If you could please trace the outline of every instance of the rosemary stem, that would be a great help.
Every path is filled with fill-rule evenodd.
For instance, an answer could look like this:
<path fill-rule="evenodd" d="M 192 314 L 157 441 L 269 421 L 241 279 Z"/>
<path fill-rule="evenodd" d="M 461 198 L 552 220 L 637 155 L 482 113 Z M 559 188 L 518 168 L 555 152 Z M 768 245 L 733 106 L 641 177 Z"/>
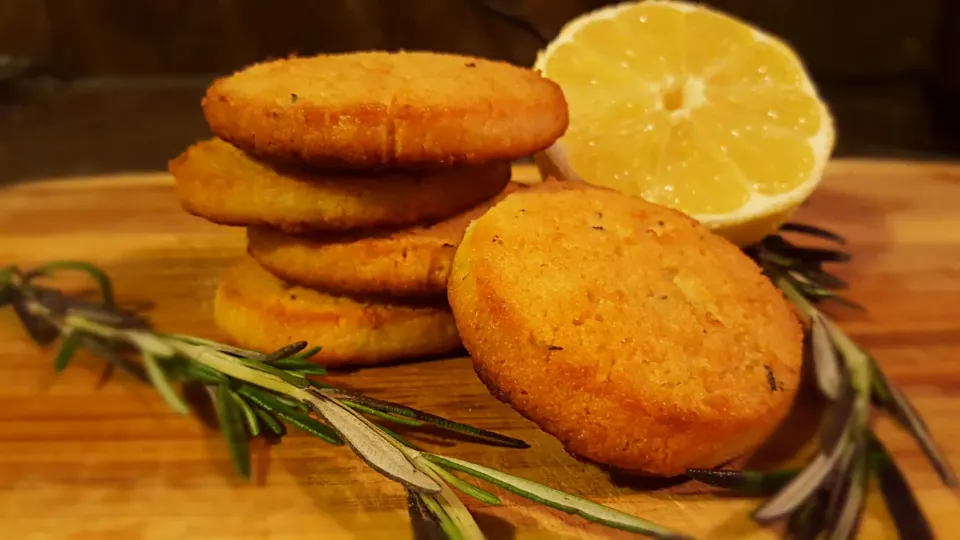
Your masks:
<path fill-rule="evenodd" d="M 174 341 L 172 344 L 175 349 L 197 362 L 234 378 L 283 394 L 302 400 L 301 392 L 291 385 L 271 374 L 262 372 L 248 367 L 229 359 L 224 355 L 205 347 L 192 345 L 182 342 Z"/>
<path fill-rule="evenodd" d="M 467 540 L 484 540 L 485 536 L 466 507 L 440 475 L 434 470 L 432 465 L 419 455 L 415 460 L 411 460 L 418 470 L 430 477 L 440 485 L 441 489 L 439 493 L 432 495 L 441 508 L 451 520 L 456 528 L 460 538 Z"/>
<path fill-rule="evenodd" d="M 0 267 L 0 292 L 3 292 L 7 286 L 14 286 L 18 284 L 15 280 L 16 274 L 16 267 L 12 266 Z"/>
<path fill-rule="evenodd" d="M 81 316 L 71 315 L 67 315 L 64 319 L 64 324 L 69 327 L 82 330 L 88 333 L 93 334 L 110 339 L 115 339 L 124 332 L 116 329 L 87 319 Z"/>
<path fill-rule="evenodd" d="M 776 285 L 792 304 L 808 318 L 812 318 L 819 311 L 810 303 L 804 297 L 790 282 L 784 275 L 778 274 L 774 280 Z"/>
<path fill-rule="evenodd" d="M 824 317 L 823 322 L 834 344 L 840 352 L 844 362 L 851 374 L 851 381 L 858 393 L 865 394 L 868 398 L 871 385 L 871 377 L 870 360 L 863 350 L 852 341 L 835 323 Z M 812 318 L 820 314 L 819 310 L 812 305 L 784 276 L 778 275 L 775 280 L 777 286 L 794 306 L 806 316 Z"/>

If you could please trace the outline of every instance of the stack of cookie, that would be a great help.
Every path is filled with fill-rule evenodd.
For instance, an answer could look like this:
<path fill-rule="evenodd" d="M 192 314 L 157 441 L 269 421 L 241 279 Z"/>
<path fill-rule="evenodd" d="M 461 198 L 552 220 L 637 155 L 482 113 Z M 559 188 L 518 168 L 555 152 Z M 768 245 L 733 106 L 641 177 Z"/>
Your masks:
<path fill-rule="evenodd" d="M 555 84 L 524 68 L 476 58 L 421 52 L 368 52 L 285 59 L 257 64 L 213 83 L 203 101 L 204 114 L 215 138 L 194 145 L 169 164 L 182 205 L 188 212 L 220 224 L 247 227 L 249 254 L 225 273 L 215 296 L 215 323 L 239 346 L 270 351 L 298 339 L 324 347 L 314 359 L 324 365 L 365 365 L 452 352 L 462 346 L 446 297 L 446 283 L 454 253 L 468 224 L 520 185 L 510 182 L 510 161 L 549 147 L 567 128 L 567 108 L 561 91 Z"/>

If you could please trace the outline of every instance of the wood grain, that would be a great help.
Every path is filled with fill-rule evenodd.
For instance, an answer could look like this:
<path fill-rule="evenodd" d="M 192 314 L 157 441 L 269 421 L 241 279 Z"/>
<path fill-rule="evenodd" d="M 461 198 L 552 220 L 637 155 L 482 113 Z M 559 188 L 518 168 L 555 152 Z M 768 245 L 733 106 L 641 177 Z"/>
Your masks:
<path fill-rule="evenodd" d="M 85 354 L 60 377 L 51 373 L 51 352 L 28 343 L 10 311 L 2 311 L 0 323 L 0 537 L 40 539 L 323 538 L 410 538 L 402 490 L 367 468 L 346 449 L 294 432 L 281 445 L 254 448 L 255 481 L 245 486 L 230 473 L 228 455 L 218 435 L 193 416 L 179 417 L 151 390 L 121 375 L 101 382 L 101 362 Z M 960 167 L 950 165 L 844 161 L 832 163 L 822 186 L 798 217 L 845 234 L 856 259 L 837 271 L 853 283 L 851 297 L 869 307 L 866 313 L 830 310 L 843 327 L 873 351 L 891 378 L 912 398 L 956 467 L 960 460 L 960 252 Z M 44 181 L 0 190 L 0 262 L 26 266 L 57 258 L 86 258 L 104 266 L 113 277 L 122 302 L 156 304 L 149 312 L 159 328 L 216 337 L 210 314 L 212 292 L 220 271 L 244 250 L 242 231 L 213 225 L 182 213 L 174 199 L 169 177 L 161 174 Z M 718 497 L 693 484 L 658 490 L 649 483 L 616 478 L 565 455 L 558 443 L 488 395 L 471 371 L 468 359 L 458 358 L 337 374 L 334 379 L 366 392 L 525 439 L 533 445 L 529 450 L 502 449 L 464 442 L 446 446 L 424 436 L 413 437 L 450 455 L 497 467 L 599 501 L 704 538 L 768 538 L 773 532 L 755 527 L 746 516 L 757 501 Z M 631 535 L 616 533 L 498 491 L 505 505 L 494 508 L 467 501 L 490 538 L 627 538 Z M 958 495 L 942 487 L 909 437 L 881 421 L 879 430 L 905 471 L 938 535 L 944 539 L 960 535 Z M 896 537 L 878 493 L 872 490 L 862 531 L 864 539 Z M 535 174 L 522 167 L 518 176 Z"/>

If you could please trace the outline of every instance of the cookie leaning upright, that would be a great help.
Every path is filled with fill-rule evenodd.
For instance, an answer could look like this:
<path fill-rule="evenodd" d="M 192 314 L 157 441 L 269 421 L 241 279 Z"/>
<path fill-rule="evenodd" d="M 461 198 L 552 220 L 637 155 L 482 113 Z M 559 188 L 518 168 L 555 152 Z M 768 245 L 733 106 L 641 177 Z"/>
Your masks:
<path fill-rule="evenodd" d="M 478 374 L 492 392 L 560 440 L 571 453 L 624 470 L 665 475 L 681 474 L 689 467 L 711 468 L 756 448 L 785 416 L 798 388 L 802 358 L 802 330 L 783 297 L 747 256 L 734 246 L 678 212 L 606 189 L 582 187 L 579 191 L 535 188 L 510 196 L 472 224 L 456 252 L 447 293 L 463 343 L 472 356 Z"/>
<path fill-rule="evenodd" d="M 566 103 L 559 86 L 533 71 L 501 62 L 439 53 L 377 51 L 282 59 L 257 64 L 214 82 L 201 103 L 209 126 L 216 135 L 255 155 L 319 166 L 375 169 L 482 163 L 520 158 L 544 149 L 565 132 L 568 120 Z"/>

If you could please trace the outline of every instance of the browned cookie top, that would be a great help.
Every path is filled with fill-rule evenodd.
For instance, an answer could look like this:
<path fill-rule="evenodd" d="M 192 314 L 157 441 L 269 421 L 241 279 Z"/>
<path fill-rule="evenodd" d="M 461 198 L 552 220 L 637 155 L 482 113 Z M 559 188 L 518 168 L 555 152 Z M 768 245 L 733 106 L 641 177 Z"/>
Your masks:
<path fill-rule="evenodd" d="M 386 52 L 375 51 L 282 59 L 256 64 L 217 81 L 209 88 L 202 104 L 212 132 L 244 149 L 265 156 L 326 166 L 372 168 L 481 163 L 522 157 L 547 147 L 564 133 L 568 120 L 566 103 L 559 86 L 533 71 L 502 62 L 455 55 L 426 52 Z"/>

